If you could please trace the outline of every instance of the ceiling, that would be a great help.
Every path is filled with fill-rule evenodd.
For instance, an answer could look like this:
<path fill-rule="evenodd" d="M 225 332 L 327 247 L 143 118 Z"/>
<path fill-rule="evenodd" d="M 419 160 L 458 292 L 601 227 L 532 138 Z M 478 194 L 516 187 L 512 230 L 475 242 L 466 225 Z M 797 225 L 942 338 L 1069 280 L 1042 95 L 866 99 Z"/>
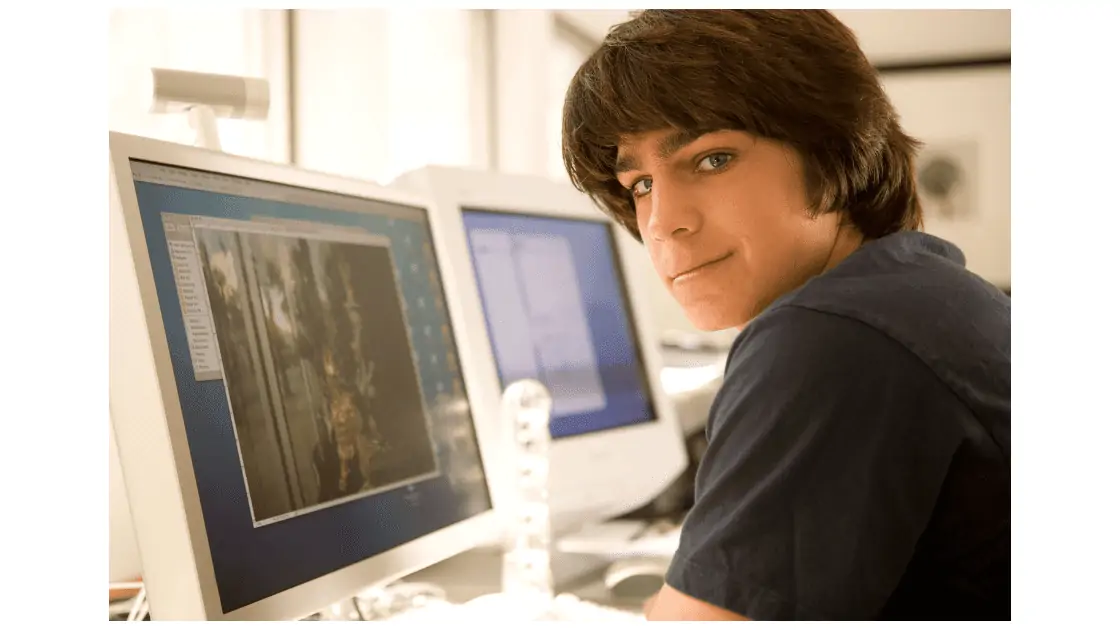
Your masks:
<path fill-rule="evenodd" d="M 1011 10 L 833 10 L 835 14 L 855 32 L 868 58 L 876 64 L 935 61 L 1009 54 L 1011 49 Z M 628 10 L 561 10 L 568 23 L 596 41 L 601 40 L 613 25 L 628 19 Z"/>

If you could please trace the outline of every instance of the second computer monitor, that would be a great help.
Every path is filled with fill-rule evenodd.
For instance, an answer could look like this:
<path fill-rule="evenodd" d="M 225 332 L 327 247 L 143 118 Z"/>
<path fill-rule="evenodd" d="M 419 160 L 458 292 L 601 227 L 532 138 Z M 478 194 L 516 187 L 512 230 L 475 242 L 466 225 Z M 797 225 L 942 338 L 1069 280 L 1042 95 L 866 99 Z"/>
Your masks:
<path fill-rule="evenodd" d="M 462 216 L 489 337 L 502 387 L 528 377 L 544 383 L 552 397 L 551 434 L 555 440 L 657 421 L 642 353 L 634 331 L 634 324 L 609 224 L 597 221 L 520 214 L 463 208 Z"/>
<path fill-rule="evenodd" d="M 464 310 L 466 343 L 475 344 L 474 357 L 492 357 L 492 362 L 472 366 L 486 391 L 471 392 L 483 422 L 499 422 L 501 390 L 518 380 L 530 377 L 545 384 L 553 398 L 551 479 L 553 522 L 561 531 L 630 511 L 654 498 L 685 469 L 686 459 L 682 437 L 671 406 L 659 387 L 660 359 L 642 283 L 649 260 L 629 237 L 571 186 L 543 178 L 437 167 L 431 167 L 402 176 L 397 185 L 425 194 L 433 203 L 433 230 L 446 244 L 452 263 L 456 301 Z"/>

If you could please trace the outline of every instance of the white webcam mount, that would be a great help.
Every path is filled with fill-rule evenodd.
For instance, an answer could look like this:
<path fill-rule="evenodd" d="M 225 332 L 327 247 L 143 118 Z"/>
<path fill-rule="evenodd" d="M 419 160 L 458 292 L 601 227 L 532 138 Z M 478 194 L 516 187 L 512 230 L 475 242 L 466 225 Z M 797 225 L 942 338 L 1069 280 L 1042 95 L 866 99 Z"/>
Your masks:
<path fill-rule="evenodd" d="M 257 120 L 267 120 L 270 106 L 269 82 L 263 78 L 201 73 L 161 68 L 152 68 L 151 112 L 156 113 L 186 113 L 190 123 L 196 134 L 196 145 L 217 151 L 221 150 L 217 124 L 217 118 Z"/>

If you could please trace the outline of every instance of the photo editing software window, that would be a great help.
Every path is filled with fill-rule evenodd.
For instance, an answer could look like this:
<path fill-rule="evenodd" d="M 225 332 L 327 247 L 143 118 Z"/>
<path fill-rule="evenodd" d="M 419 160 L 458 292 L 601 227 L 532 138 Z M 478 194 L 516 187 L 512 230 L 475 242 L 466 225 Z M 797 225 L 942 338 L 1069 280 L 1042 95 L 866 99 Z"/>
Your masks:
<path fill-rule="evenodd" d="M 131 168 L 193 464 L 222 610 L 237 609 L 489 510 L 491 506 L 425 209 L 133 160 Z"/>
<path fill-rule="evenodd" d="M 503 388 L 520 379 L 533 378 L 545 384 L 554 399 L 550 431 L 555 439 L 577 436 L 651 421 L 655 417 L 648 383 L 621 272 L 621 266 L 609 224 L 598 221 L 558 218 L 463 208 L 463 218 L 490 339 Z"/>

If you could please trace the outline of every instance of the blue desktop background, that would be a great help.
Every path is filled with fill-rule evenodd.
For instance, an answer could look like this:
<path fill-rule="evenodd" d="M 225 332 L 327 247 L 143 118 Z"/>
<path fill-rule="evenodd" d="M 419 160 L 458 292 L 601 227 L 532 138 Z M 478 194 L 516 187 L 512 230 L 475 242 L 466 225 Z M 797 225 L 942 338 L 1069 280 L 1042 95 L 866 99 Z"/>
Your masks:
<path fill-rule="evenodd" d="M 138 181 L 134 183 L 181 406 L 222 608 L 230 612 L 491 509 L 485 480 L 466 484 L 450 478 L 447 472 L 482 466 L 471 416 L 451 393 L 461 381 L 457 349 L 439 334 L 443 325 L 451 326 L 446 308 L 409 308 L 407 321 L 417 357 L 454 355 L 454 361 L 418 361 L 422 394 L 431 417 L 442 475 L 437 478 L 257 527 L 253 524 L 223 380 L 196 382 L 160 213 L 173 213 L 240 220 L 267 217 L 359 227 L 390 238 L 404 298 L 413 306 L 420 300 L 435 305 L 438 290 L 428 282 L 431 266 L 421 248 L 432 241 L 423 209 L 415 209 L 419 221 L 396 219 L 372 213 L 346 212 Z M 452 434 L 463 435 L 464 424 L 470 430 L 468 449 L 451 445 Z M 419 264 L 418 273 L 405 273 Z"/>
<path fill-rule="evenodd" d="M 625 293 L 616 250 L 609 224 L 597 221 L 559 218 L 475 209 L 462 209 L 462 216 L 468 235 L 475 230 L 499 230 L 512 234 L 562 237 L 568 241 L 576 264 L 583 309 L 590 328 L 601 379 L 606 397 L 606 406 L 598 411 L 553 417 L 550 422 L 550 434 L 557 439 L 576 436 L 648 422 L 655 419 L 645 368 L 639 352 L 629 302 Z M 487 329 L 491 339 L 503 333 L 487 313 Z M 503 373 L 503 366 L 497 365 L 503 388 L 509 385 Z M 484 295 L 480 295 L 484 309 L 489 312 Z M 479 270 L 476 264 L 474 270 L 477 278 Z"/>

